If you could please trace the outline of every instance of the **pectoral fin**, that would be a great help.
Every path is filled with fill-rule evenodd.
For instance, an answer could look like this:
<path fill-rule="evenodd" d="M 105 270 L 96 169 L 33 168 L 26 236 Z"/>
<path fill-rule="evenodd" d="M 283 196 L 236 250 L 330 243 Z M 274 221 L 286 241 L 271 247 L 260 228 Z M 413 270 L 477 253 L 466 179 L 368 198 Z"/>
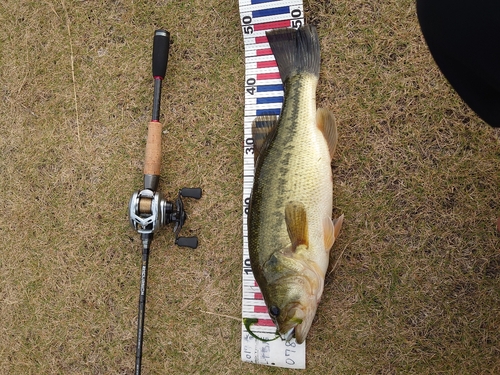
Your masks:
<path fill-rule="evenodd" d="M 333 159 L 338 139 L 338 135 L 337 131 L 336 122 L 334 116 L 332 112 L 326 109 L 322 108 L 318 108 L 316 114 L 316 120 L 317 126 L 322 132 L 327 142 L 329 150 L 330 156 Z"/>
<path fill-rule="evenodd" d="M 262 152 L 266 148 L 270 138 L 270 135 L 277 126 L 278 121 L 278 117 L 273 115 L 268 115 L 266 116 L 260 116 L 256 117 L 252 124 L 252 136 L 254 144 L 254 161 L 256 162 L 258 157 Z"/>
<path fill-rule="evenodd" d="M 299 202 L 291 202 L 286 205 L 285 212 L 285 221 L 287 226 L 287 230 L 291 241 L 292 247 L 292 251 L 295 251 L 298 246 L 302 245 L 309 246 L 307 218 L 305 207 L 303 203 Z"/>

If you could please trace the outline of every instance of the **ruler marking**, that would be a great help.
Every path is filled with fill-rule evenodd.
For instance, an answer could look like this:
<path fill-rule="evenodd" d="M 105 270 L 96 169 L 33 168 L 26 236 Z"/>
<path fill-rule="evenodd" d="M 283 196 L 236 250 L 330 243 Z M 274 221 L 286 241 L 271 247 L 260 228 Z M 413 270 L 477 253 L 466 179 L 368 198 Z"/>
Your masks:
<path fill-rule="evenodd" d="M 279 97 L 267 97 L 257 98 L 256 103 L 256 104 L 260 104 L 277 103 L 283 103 L 283 97 L 281 96 L 277 96 Z"/>
<path fill-rule="evenodd" d="M 279 72 L 275 72 L 271 73 L 263 73 L 257 74 L 257 79 L 260 80 L 281 79 L 280 78 Z"/>
<path fill-rule="evenodd" d="M 260 36 L 255 38 L 255 43 L 257 44 L 261 44 L 268 43 L 268 41 L 267 36 Z"/>
<path fill-rule="evenodd" d="M 275 60 L 265 60 L 267 61 L 263 61 L 257 62 L 257 67 L 258 69 L 265 68 L 273 67 L 277 67 L 277 64 Z"/>
<path fill-rule="evenodd" d="M 278 84 L 274 85 L 261 85 L 257 88 L 257 92 L 264 92 L 283 91 L 283 88 L 284 90 L 283 84 Z"/>
<path fill-rule="evenodd" d="M 257 50 L 257 56 L 272 55 L 273 55 L 271 48 L 263 48 L 265 49 L 261 49 Z"/>
<path fill-rule="evenodd" d="M 280 0 L 251 0 L 251 4 L 261 4 L 266 3 L 277 2 Z"/>
<path fill-rule="evenodd" d="M 270 8 L 257 10 L 252 12 L 253 17 L 255 18 L 273 16 L 285 14 L 287 14 L 291 11 L 289 6 L 284 6 L 282 7 Z"/>
<path fill-rule="evenodd" d="M 286 20 L 282 21 L 278 21 L 255 24 L 254 29 L 257 31 L 265 31 L 273 29 L 284 28 L 290 27 L 292 25 L 291 24 L 290 20 Z"/>
<path fill-rule="evenodd" d="M 254 174 L 253 142 L 251 128 L 256 116 L 273 114 L 279 116 L 283 102 L 284 89 L 274 57 L 266 36 L 266 31 L 284 27 L 298 28 L 304 23 L 302 0 L 239 0 L 241 26 L 245 50 L 245 105 L 243 122 L 244 128 L 244 148 L 243 195 L 242 199 L 243 217 L 242 300 L 242 317 L 257 319 L 256 323 L 252 325 L 252 331 L 262 338 L 271 339 L 276 338 L 276 328 L 269 316 L 263 296 L 251 270 L 248 243 L 247 217 Z M 287 343 L 279 339 L 269 342 L 258 341 L 248 333 L 242 323 L 241 359 L 245 361 L 273 366 L 293 368 L 305 368 L 305 344 L 299 345 L 293 340 Z"/>
<path fill-rule="evenodd" d="M 271 108 L 267 109 L 260 109 L 256 111 L 256 115 L 259 116 L 264 116 L 275 115 L 279 116 L 281 112 L 281 108 Z"/>

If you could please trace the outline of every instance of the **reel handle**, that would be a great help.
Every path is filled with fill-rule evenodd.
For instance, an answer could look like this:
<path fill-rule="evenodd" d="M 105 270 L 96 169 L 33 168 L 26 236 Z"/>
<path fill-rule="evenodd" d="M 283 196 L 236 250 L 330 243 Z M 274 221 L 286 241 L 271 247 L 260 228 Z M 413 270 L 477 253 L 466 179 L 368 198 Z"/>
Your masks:
<path fill-rule="evenodd" d="M 175 242 L 178 246 L 184 247 L 188 247 L 194 249 L 196 249 L 198 245 L 198 238 L 196 237 L 178 237 Z"/>
<path fill-rule="evenodd" d="M 182 188 L 180 191 L 180 195 L 184 197 L 198 199 L 200 199 L 202 195 L 202 189 L 200 188 Z"/>

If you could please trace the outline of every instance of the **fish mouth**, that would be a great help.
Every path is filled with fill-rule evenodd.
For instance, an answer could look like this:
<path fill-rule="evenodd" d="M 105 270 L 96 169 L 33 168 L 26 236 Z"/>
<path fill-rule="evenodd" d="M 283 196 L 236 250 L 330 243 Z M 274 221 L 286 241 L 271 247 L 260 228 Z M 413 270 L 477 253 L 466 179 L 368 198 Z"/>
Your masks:
<path fill-rule="evenodd" d="M 281 333 L 279 333 L 280 336 L 283 341 L 290 342 L 290 340 L 294 337 L 295 333 L 295 327 L 292 327 L 290 330 L 283 334 Z"/>
<path fill-rule="evenodd" d="M 294 337 L 297 343 L 298 344 L 302 344 L 305 340 L 312 323 L 315 314 L 315 310 L 316 309 L 312 310 L 304 306 L 295 306 L 289 310 L 288 320 L 281 326 L 278 332 L 282 340 L 288 342 Z"/>
<path fill-rule="evenodd" d="M 295 306 L 290 309 L 288 315 L 288 321 L 284 322 L 284 324 L 280 327 L 278 324 L 279 328 L 278 333 L 282 340 L 289 342 L 293 338 L 294 338 L 296 333 L 296 329 L 300 327 L 305 317 L 304 311 L 296 303 Z"/>

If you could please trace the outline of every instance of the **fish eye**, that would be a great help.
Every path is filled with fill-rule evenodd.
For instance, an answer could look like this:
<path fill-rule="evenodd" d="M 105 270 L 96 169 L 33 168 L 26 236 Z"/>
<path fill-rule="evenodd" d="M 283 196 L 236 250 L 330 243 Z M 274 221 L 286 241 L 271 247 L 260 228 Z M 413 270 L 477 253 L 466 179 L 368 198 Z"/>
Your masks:
<path fill-rule="evenodd" d="M 269 308 L 269 314 L 274 317 L 275 317 L 279 316 L 280 312 L 280 310 L 276 305 L 275 307 L 274 305 Z"/>

